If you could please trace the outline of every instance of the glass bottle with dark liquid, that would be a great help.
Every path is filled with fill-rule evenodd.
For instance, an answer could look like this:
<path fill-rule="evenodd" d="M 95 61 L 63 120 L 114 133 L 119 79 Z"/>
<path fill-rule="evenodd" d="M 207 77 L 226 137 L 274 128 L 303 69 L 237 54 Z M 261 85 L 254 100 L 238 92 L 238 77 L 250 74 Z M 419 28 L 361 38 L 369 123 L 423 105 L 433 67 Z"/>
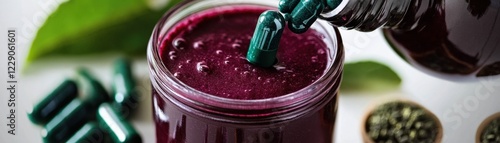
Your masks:
<path fill-rule="evenodd" d="M 371 31 L 380 27 L 384 27 L 383 31 L 386 38 L 397 53 L 409 63 L 418 69 L 432 75 L 449 80 L 466 80 L 475 79 L 488 76 L 497 78 L 500 73 L 500 0 L 344 0 L 339 7 L 333 10 L 325 9 L 319 17 L 328 21 L 335 26 L 362 31 Z"/>

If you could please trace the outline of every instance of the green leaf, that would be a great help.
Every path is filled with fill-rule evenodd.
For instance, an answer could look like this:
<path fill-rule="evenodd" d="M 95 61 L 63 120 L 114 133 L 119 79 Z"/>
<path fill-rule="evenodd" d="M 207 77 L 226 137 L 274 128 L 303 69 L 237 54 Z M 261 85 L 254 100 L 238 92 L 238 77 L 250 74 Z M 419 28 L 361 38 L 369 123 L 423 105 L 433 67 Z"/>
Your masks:
<path fill-rule="evenodd" d="M 401 83 L 401 79 L 395 72 L 385 65 L 376 62 L 370 61 L 360 61 L 362 62 L 350 63 L 345 64 L 344 69 L 342 81 L 340 90 L 343 92 L 379 92 L 397 89 Z"/>
<path fill-rule="evenodd" d="M 32 44 L 27 60 L 29 62 L 50 56 L 56 56 L 65 55 L 63 56 L 94 54 L 94 53 L 119 52 L 130 55 L 144 54 L 154 26 L 166 10 L 153 11 L 149 8 L 145 0 L 70 0 L 60 5 L 48 18 L 39 30 Z M 169 8 L 181 0 L 170 0 L 165 9 Z"/>

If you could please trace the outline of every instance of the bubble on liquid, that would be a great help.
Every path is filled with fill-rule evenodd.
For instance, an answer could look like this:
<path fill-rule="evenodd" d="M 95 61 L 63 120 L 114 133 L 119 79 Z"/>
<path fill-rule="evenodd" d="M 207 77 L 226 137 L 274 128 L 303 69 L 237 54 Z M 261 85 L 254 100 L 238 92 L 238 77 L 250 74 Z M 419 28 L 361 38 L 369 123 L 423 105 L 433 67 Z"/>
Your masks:
<path fill-rule="evenodd" d="M 317 79 L 321 76 L 319 75 L 314 76 L 315 79 Z"/>
<path fill-rule="evenodd" d="M 186 43 L 185 39 L 181 38 L 177 38 L 173 40 L 172 44 L 175 49 L 179 50 L 183 50 L 185 48 L 186 44 Z"/>
<path fill-rule="evenodd" d="M 230 63 L 230 61 L 226 60 L 225 59 L 224 64 L 226 64 L 226 65 Z"/>
<path fill-rule="evenodd" d="M 170 60 L 174 60 L 178 57 L 174 55 L 170 55 L 169 58 Z"/>
<path fill-rule="evenodd" d="M 180 77 L 181 76 L 180 72 L 176 72 L 172 75 L 174 75 L 174 77 Z"/>
<path fill-rule="evenodd" d="M 276 64 L 276 65 L 273 66 L 275 69 L 279 71 L 280 70 L 284 70 L 287 68 L 281 65 Z"/>
<path fill-rule="evenodd" d="M 231 56 L 229 55 L 225 57 L 225 60 L 227 60 L 231 58 Z"/>
<path fill-rule="evenodd" d="M 271 81 L 271 79 L 270 78 L 266 79 L 267 80 L 263 83 L 270 83 Z"/>
<path fill-rule="evenodd" d="M 193 43 L 193 48 L 196 49 L 202 49 L 204 47 L 204 43 L 202 41 L 198 41 Z"/>
<path fill-rule="evenodd" d="M 201 61 L 203 62 L 199 62 L 196 64 L 196 68 L 199 73 L 201 73 L 208 74 L 210 71 L 210 69 L 208 65 L 205 61 Z"/>
<path fill-rule="evenodd" d="M 176 55 L 176 51 L 170 51 L 168 54 L 169 56 Z"/>
<path fill-rule="evenodd" d="M 191 63 L 191 59 L 190 61 L 189 59 L 184 62 L 186 63 Z"/>
<path fill-rule="evenodd" d="M 187 27 L 188 31 L 192 31 L 195 27 L 196 26 L 190 25 Z"/>
<path fill-rule="evenodd" d="M 182 65 L 180 65 L 179 64 L 178 69 L 180 69 L 184 66 Z"/>
<path fill-rule="evenodd" d="M 258 71 L 256 69 L 252 69 L 252 73 L 253 71 L 254 73 Z"/>
<path fill-rule="evenodd" d="M 236 71 L 238 71 L 241 70 L 237 67 L 233 69 Z"/>
<path fill-rule="evenodd" d="M 312 58 L 311 56 L 311 61 L 314 63 L 318 62 L 318 57 L 317 56 L 313 56 Z"/>
<path fill-rule="evenodd" d="M 232 48 L 237 49 L 241 48 L 241 45 L 237 43 L 233 43 L 232 46 Z"/>
<path fill-rule="evenodd" d="M 222 54 L 222 50 L 216 50 L 215 54 L 216 53 L 218 55 Z"/>
<path fill-rule="evenodd" d="M 256 79 L 261 80 L 262 80 L 262 76 L 261 78 L 260 76 Z"/>
<path fill-rule="evenodd" d="M 321 55 L 321 54 L 325 54 L 325 50 L 321 49 L 319 49 L 318 48 L 317 53 Z"/>
<path fill-rule="evenodd" d="M 247 75 L 251 73 L 249 71 L 245 71 L 240 74 L 245 75 Z"/>

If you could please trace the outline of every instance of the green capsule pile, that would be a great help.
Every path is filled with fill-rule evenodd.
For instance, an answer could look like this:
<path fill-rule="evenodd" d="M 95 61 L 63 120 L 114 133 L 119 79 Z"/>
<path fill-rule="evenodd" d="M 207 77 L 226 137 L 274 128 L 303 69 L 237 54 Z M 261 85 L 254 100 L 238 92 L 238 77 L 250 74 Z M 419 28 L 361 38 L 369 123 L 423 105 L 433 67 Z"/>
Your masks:
<path fill-rule="evenodd" d="M 322 12 L 326 11 L 330 11 L 338 7 L 343 0 L 280 0 L 278 5 L 279 11 L 285 14 L 289 14 L 291 16 L 287 19 L 288 21 L 288 26 L 291 31 L 295 33 L 304 33 L 316 20 Z"/>
<path fill-rule="evenodd" d="M 70 79 L 66 79 L 54 90 L 45 98 L 36 105 L 32 110 L 28 112 L 28 116 L 31 121 L 36 124 L 45 124 L 51 119 L 65 106 L 73 99 L 76 97 L 78 92 L 76 83 L 75 81 Z"/>
<path fill-rule="evenodd" d="M 32 110 L 28 112 L 28 118 L 34 123 L 43 126 L 42 133 L 43 142 L 72 142 L 70 143 L 93 142 L 140 143 L 142 140 L 138 133 L 126 119 L 130 114 L 132 110 L 138 107 L 138 95 L 135 89 L 135 82 L 133 78 L 129 61 L 126 59 L 120 58 L 115 64 L 113 76 L 112 91 L 111 97 L 100 82 L 87 70 L 82 68 L 77 71 L 78 75 L 76 80 L 70 79 L 66 79 L 54 90 L 42 100 L 36 104 Z"/>
<path fill-rule="evenodd" d="M 438 137 L 439 129 L 439 125 L 434 116 L 418 106 L 414 104 L 400 101 L 394 101 L 379 106 L 371 112 L 366 121 L 365 128 L 367 136 L 375 143 L 434 143 Z"/>
<path fill-rule="evenodd" d="M 480 137 L 480 142 L 483 143 L 499 143 L 500 141 L 500 117 L 491 121 L 483 130 Z"/>
<path fill-rule="evenodd" d="M 246 58 L 251 63 L 263 67 L 272 67 L 276 62 L 276 55 L 280 39 L 287 21 L 288 23 L 288 27 L 292 32 L 300 34 L 306 32 L 322 12 L 326 9 L 331 10 L 337 7 L 342 0 L 280 0 L 278 6 L 280 12 L 270 10 L 263 12 L 260 16 L 250 43 Z"/>

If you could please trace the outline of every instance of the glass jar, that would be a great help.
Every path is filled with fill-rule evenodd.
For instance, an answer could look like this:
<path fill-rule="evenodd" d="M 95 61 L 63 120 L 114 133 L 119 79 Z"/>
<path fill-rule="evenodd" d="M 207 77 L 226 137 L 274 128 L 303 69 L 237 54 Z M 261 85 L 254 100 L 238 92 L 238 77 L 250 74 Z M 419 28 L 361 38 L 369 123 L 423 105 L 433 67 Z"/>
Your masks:
<path fill-rule="evenodd" d="M 238 6 L 260 6 L 276 10 L 277 1 L 261 0 L 229 0 L 225 1 L 215 0 L 205 0 L 203 1 L 191 1 L 183 2 L 165 14 L 156 26 L 148 46 L 148 59 L 152 89 L 152 102 L 157 142 L 179 143 L 177 142 L 199 143 L 206 142 L 210 143 L 233 142 L 239 143 L 244 142 L 248 143 L 255 142 L 281 142 L 285 143 L 300 142 L 328 143 L 333 141 L 333 134 L 338 102 L 338 92 L 341 78 L 344 53 L 338 29 L 333 28 L 324 21 L 318 21 L 311 27 L 323 34 L 327 48 L 327 67 L 321 77 L 310 85 L 293 93 L 271 98 L 247 100 L 224 98 L 204 93 L 186 85 L 176 78 L 166 67 L 159 54 L 159 47 L 169 30 L 177 23 L 192 14 L 210 9 Z"/>

